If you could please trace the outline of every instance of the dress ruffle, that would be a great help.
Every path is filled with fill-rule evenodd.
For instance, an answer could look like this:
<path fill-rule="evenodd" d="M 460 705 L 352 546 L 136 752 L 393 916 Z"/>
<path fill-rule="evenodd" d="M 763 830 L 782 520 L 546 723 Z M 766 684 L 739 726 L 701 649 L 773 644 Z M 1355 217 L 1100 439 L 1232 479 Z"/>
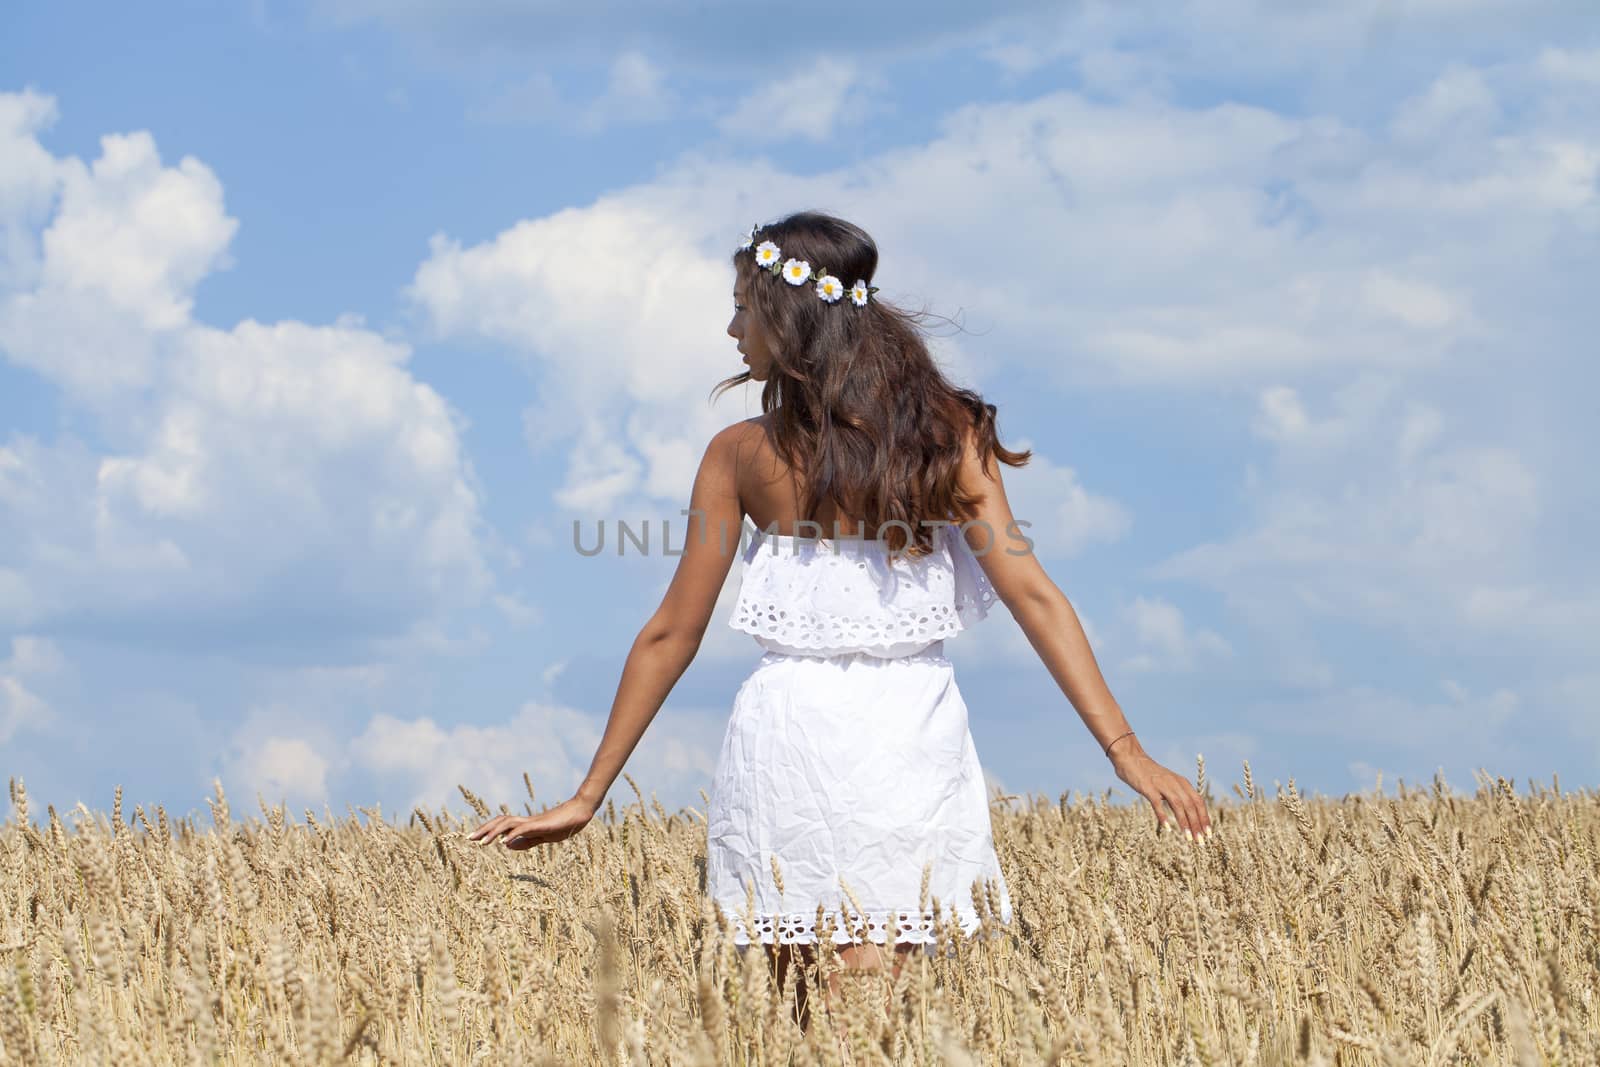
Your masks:
<path fill-rule="evenodd" d="M 984 570 L 956 526 L 936 527 L 934 552 L 918 559 L 893 558 L 883 540 L 804 538 L 756 531 L 743 556 L 745 567 L 729 626 L 754 636 L 764 648 L 796 654 L 841 654 L 858 652 L 891 658 L 907 654 L 959 633 L 983 619 L 998 598 Z"/>

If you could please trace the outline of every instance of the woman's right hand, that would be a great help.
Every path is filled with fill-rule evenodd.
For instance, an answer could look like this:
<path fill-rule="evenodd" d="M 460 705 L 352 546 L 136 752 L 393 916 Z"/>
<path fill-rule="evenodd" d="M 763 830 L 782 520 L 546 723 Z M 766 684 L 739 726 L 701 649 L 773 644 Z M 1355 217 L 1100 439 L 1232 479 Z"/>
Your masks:
<path fill-rule="evenodd" d="M 1170 805 L 1180 832 L 1187 831 L 1193 839 L 1203 839 L 1210 831 L 1210 819 L 1203 799 L 1188 779 L 1162 766 L 1141 750 L 1129 746 L 1128 752 L 1118 751 L 1111 757 L 1116 775 L 1147 800 L 1154 810 L 1159 830 L 1171 820 L 1162 809 L 1162 801 Z"/>
<path fill-rule="evenodd" d="M 505 834 L 504 844 L 510 850 L 525 850 L 537 844 L 558 842 L 572 836 L 582 830 L 593 818 L 597 809 L 589 802 L 576 796 L 540 814 L 529 816 L 502 815 L 491 818 L 468 835 L 468 839 L 485 844 Z"/>

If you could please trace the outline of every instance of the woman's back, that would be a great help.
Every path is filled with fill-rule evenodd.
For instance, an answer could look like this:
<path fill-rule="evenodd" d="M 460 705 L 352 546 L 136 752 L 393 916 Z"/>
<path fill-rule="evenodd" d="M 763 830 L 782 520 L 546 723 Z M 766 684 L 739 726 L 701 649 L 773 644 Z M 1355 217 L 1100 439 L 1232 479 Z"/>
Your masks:
<path fill-rule="evenodd" d="M 741 449 L 739 481 L 742 508 L 755 527 L 741 532 L 740 590 L 728 625 L 751 634 L 767 651 L 821 655 L 863 654 L 891 659 L 926 652 L 941 654 L 943 642 L 984 617 L 997 595 L 956 526 L 935 529 L 932 552 L 914 556 L 892 553 L 884 539 L 831 506 L 812 524 L 798 518 L 804 476 L 790 468 L 767 443 L 760 420 L 750 420 L 749 444 Z"/>
<path fill-rule="evenodd" d="M 790 466 L 774 448 L 768 434 L 771 416 L 763 415 L 746 420 L 741 426 L 745 431 L 740 439 L 737 481 L 741 506 L 750 522 L 758 529 L 788 536 L 836 538 L 873 535 L 864 522 L 840 512 L 832 501 L 824 501 L 818 510 L 814 525 L 803 525 L 800 515 L 806 487 L 804 474 Z"/>

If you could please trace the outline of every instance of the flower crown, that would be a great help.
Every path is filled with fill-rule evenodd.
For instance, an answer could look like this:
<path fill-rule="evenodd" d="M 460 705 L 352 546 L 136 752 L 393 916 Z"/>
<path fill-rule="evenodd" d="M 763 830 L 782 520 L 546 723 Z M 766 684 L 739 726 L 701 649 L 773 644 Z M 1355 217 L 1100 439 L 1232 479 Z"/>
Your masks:
<path fill-rule="evenodd" d="M 740 252 L 754 247 L 756 265 L 772 274 L 780 276 L 791 285 L 799 286 L 813 280 L 816 294 L 827 303 L 837 303 L 846 292 L 841 281 L 824 268 L 813 270 L 808 262 L 792 258 L 783 261 L 780 247 L 769 239 L 757 245 L 755 240 L 760 228 L 759 224 L 752 227 L 739 248 Z M 848 291 L 852 302 L 859 307 L 865 307 L 871 295 L 880 290 L 863 280 L 858 280 Z"/>

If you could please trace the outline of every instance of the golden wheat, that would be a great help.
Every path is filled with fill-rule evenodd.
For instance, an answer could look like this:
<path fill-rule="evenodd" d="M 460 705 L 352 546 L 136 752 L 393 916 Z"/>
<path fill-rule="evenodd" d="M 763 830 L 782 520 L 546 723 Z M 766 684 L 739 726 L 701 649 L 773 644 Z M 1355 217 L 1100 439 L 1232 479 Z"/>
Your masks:
<path fill-rule="evenodd" d="M 696 808 L 670 814 L 656 801 L 608 806 L 582 834 L 519 854 L 465 840 L 491 807 L 462 785 L 472 815 L 417 809 L 400 825 L 373 809 L 296 821 L 258 800 L 262 818 L 236 819 L 218 782 L 209 824 L 136 806 L 127 820 L 119 786 L 110 818 L 81 806 L 34 825 L 21 781 L 11 781 L 12 818 L 0 829 L 0 1064 L 741 1064 L 1575 1064 L 1600 1062 L 1600 796 L 1483 778 L 1471 797 L 1433 786 L 1328 799 L 1304 797 L 1292 779 L 1269 800 L 1246 766 L 1238 801 L 1210 799 L 1215 832 L 1203 845 L 1155 831 L 1148 810 L 1109 804 L 1107 796 L 994 802 L 992 826 L 1015 912 L 1000 939 L 970 939 L 934 896 L 936 952 L 912 954 L 897 980 L 881 971 L 821 991 L 842 966 L 827 927 L 815 967 L 790 966 L 780 990 L 764 952 L 735 949 L 730 915 L 704 897 L 704 818 Z M 997 886 L 974 884 L 970 898 L 987 926 L 999 919 Z M 813 1015 L 803 1030 L 791 1009 L 803 980 Z"/>

